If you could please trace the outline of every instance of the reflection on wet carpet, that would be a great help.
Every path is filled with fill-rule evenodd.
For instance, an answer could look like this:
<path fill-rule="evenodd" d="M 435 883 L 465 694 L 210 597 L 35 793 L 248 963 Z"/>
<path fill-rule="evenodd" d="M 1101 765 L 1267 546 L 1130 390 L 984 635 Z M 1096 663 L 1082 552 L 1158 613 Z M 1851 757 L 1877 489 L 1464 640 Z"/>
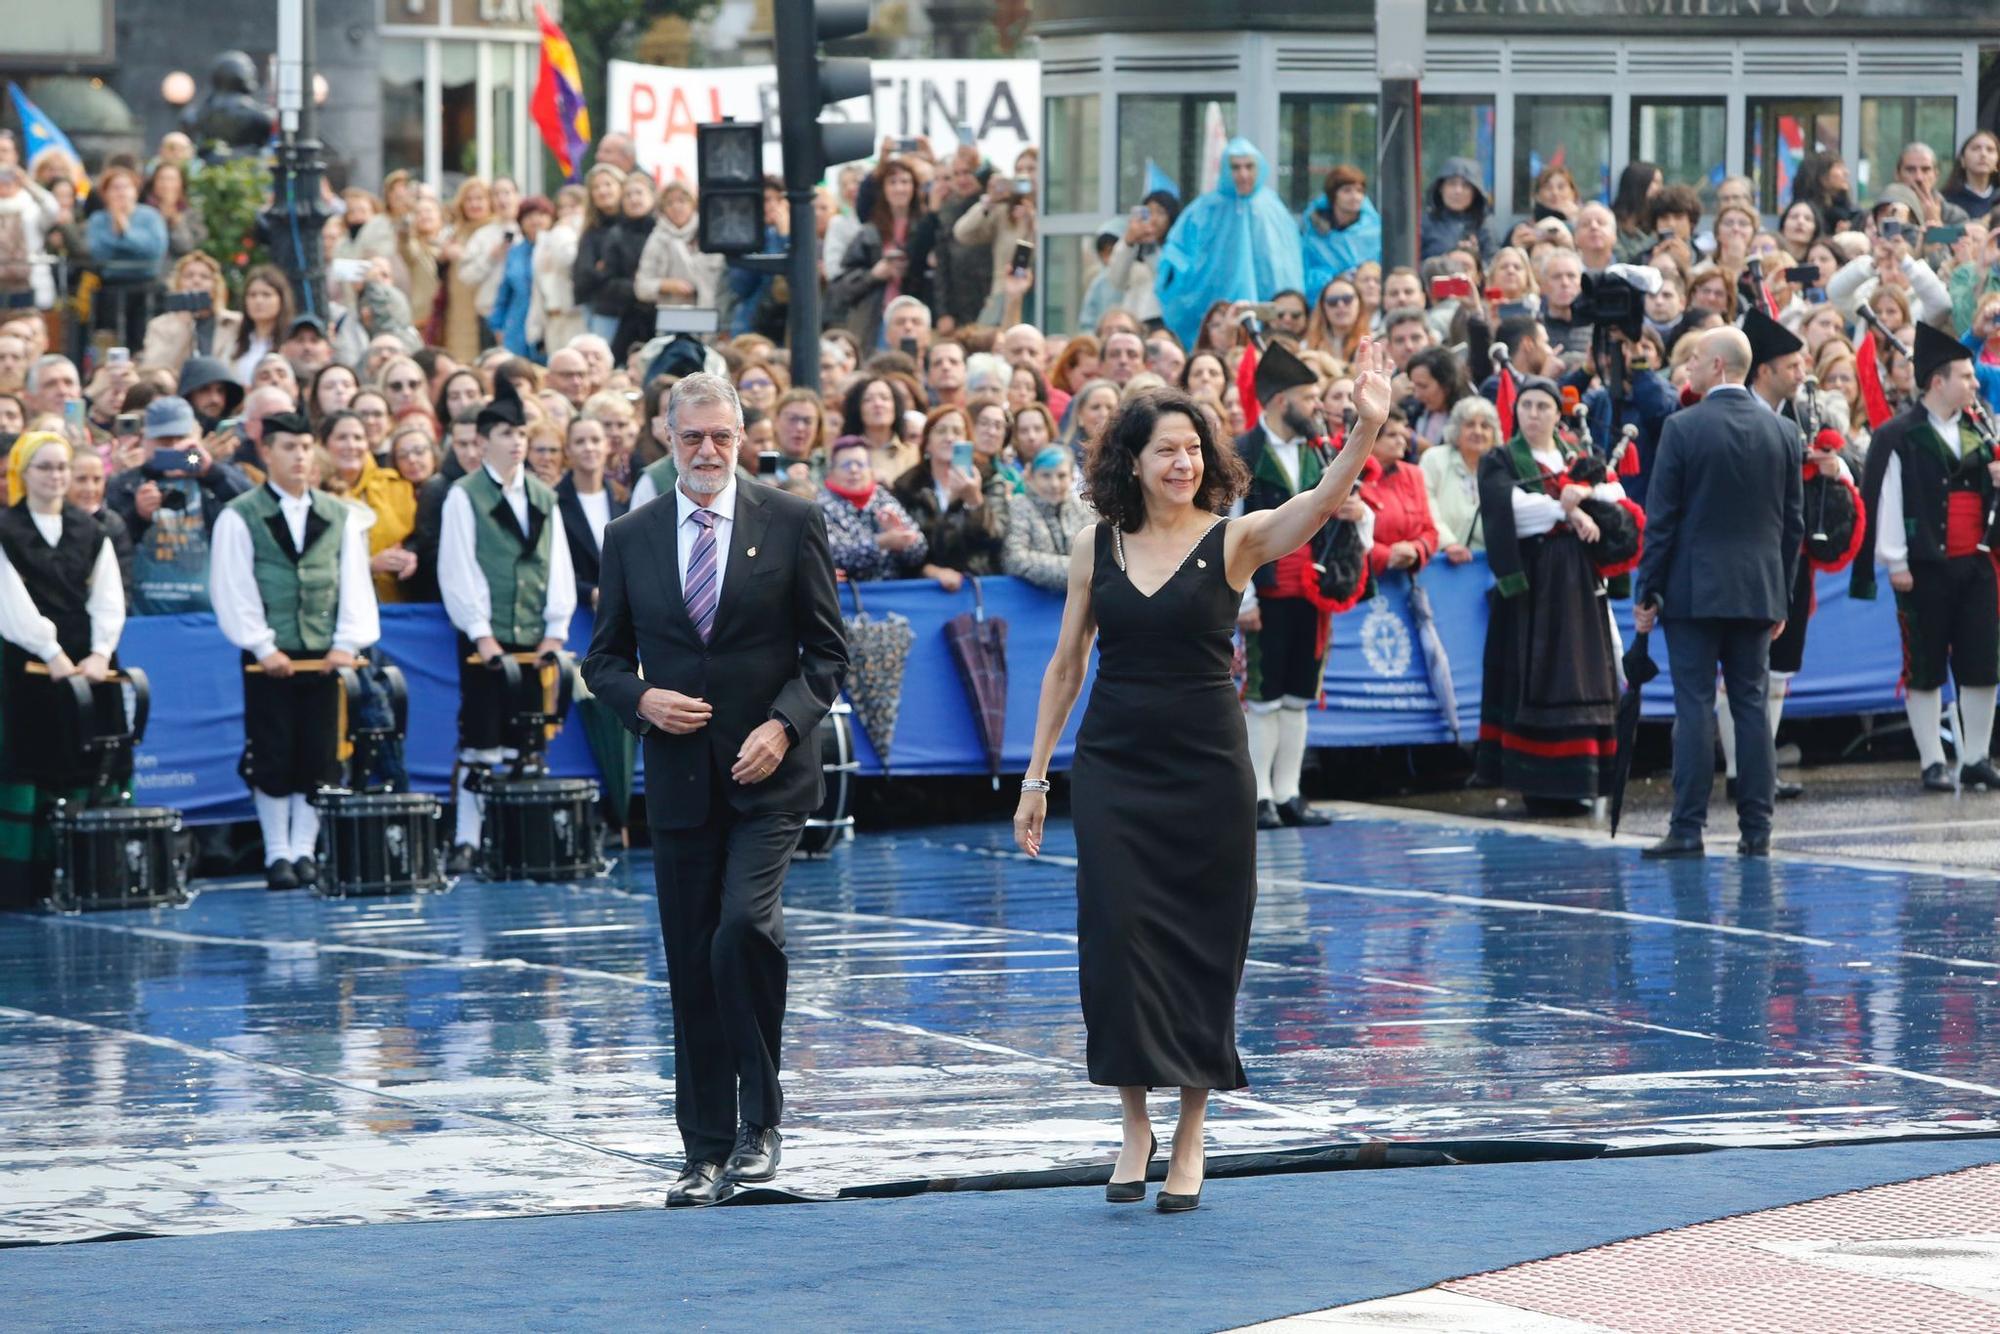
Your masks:
<path fill-rule="evenodd" d="M 1635 849 L 1373 814 L 1263 837 L 1260 898 L 1238 1023 L 1251 1089 L 1222 1097 L 1210 1120 L 1214 1155 L 1369 1141 L 1535 1140 L 1625 1147 L 1790 1143 L 1996 1129 L 2000 1119 L 2000 949 L 1996 949 L 1996 882 L 1799 861 L 1644 864 Z M 657 1202 L 676 1169 L 668 1005 L 648 866 L 641 857 L 605 882 L 578 887 L 473 884 L 430 900 L 333 903 L 248 889 L 212 890 L 181 913 L 0 918 L 0 1241 L 619 1208 Z M 788 892 L 792 987 L 786 1042 L 787 1189 L 810 1195 L 890 1181 L 1032 1171 L 1108 1160 L 1114 1102 L 1085 1081 L 1076 978 L 1070 830 L 1058 826 L 1039 865 L 1013 854 L 1004 824 L 878 834 L 794 871 Z"/>

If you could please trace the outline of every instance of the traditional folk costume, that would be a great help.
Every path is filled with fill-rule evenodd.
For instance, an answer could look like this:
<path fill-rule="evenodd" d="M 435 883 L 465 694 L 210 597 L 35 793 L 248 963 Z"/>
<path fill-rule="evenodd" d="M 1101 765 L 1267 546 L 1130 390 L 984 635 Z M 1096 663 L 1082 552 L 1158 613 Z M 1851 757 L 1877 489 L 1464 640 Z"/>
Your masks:
<path fill-rule="evenodd" d="M 299 663 L 318 660 L 331 650 L 359 655 L 380 638 L 379 613 L 369 567 L 367 516 L 321 490 L 311 489 L 292 496 L 268 481 L 229 503 L 217 520 L 211 539 L 210 596 L 222 634 L 243 653 L 245 748 L 239 770 L 250 788 L 264 842 L 267 885 L 275 890 L 311 884 L 319 877 L 315 851 L 320 819 L 309 798 L 320 788 L 340 781 L 341 685 L 331 673 L 305 666 L 282 678 L 255 666 L 276 650 Z M 275 434 L 312 435 L 302 414 L 277 414 L 264 419 L 266 445 Z"/>
<path fill-rule="evenodd" d="M 1332 520 L 1306 545 L 1256 571 L 1242 601 L 1243 611 L 1258 610 L 1262 628 L 1245 634 L 1245 702 L 1250 751 L 1257 784 L 1259 828 L 1322 824 L 1328 819 L 1306 805 L 1299 790 L 1307 737 L 1307 707 L 1319 695 L 1333 616 L 1358 601 L 1366 589 L 1365 554 L 1372 542 L 1372 513 L 1357 524 Z M 1267 410 L 1258 426 L 1236 442 L 1251 475 L 1243 512 L 1273 509 L 1318 485 L 1324 467 L 1317 443 L 1303 435 L 1281 440 L 1286 429 L 1278 414 Z M 1267 406 L 1284 391 L 1316 382 L 1313 373 L 1283 346 L 1274 344 L 1265 350 L 1256 368 L 1255 396 Z"/>
<path fill-rule="evenodd" d="M 58 799 L 81 805 L 91 799 L 95 772 L 84 751 L 79 717 L 65 686 L 29 669 L 65 656 L 75 665 L 93 653 L 113 658 L 127 612 L 117 556 L 105 531 L 91 515 L 66 503 L 56 515 L 31 511 L 23 491 L 24 474 L 35 456 L 50 448 L 69 458 L 68 441 L 54 433 L 34 433 L 18 440 L 8 463 L 13 504 L 0 512 L 0 671 L 0 908 L 30 906 L 48 893 L 55 852 L 46 817 Z M 124 710 L 121 688 L 113 682 L 95 686 L 95 731 L 122 730 Z"/>
<path fill-rule="evenodd" d="M 455 483 L 443 506 L 438 571 L 441 597 L 449 618 L 458 631 L 461 700 L 459 718 L 460 765 L 456 787 L 456 830 L 450 867 L 455 873 L 469 870 L 480 843 L 484 798 L 472 789 L 472 777 L 520 755 L 510 728 L 504 677 L 476 659 L 476 642 L 490 635 L 506 654 L 532 652 L 546 638 L 566 640 L 578 597 L 572 561 L 555 492 L 520 466 L 507 478 L 484 464 Z M 479 412 L 477 429 L 482 441 L 496 425 L 523 426 L 525 417 L 520 400 L 503 377 L 493 400 Z"/>
<path fill-rule="evenodd" d="M 1906 709 L 1921 762 L 1923 787 L 1937 792 L 1954 789 L 1943 753 L 1941 688 L 1948 672 L 1955 683 L 1960 713 L 1961 784 L 2000 789 L 2000 773 L 1988 758 L 2000 664 L 2000 583 L 1993 554 L 1983 550 L 1995 491 L 1986 467 L 1995 453 L 1962 416 L 1940 421 L 1920 399 L 1875 430 L 1869 451 L 1862 491 L 1868 528 L 1852 575 L 1852 596 L 1876 597 L 1875 567 L 1878 560 L 1893 573 L 1907 571 L 1915 581 L 1911 591 L 1895 593 L 1903 645 Z M 1914 367 L 1920 395 L 1928 388 L 1932 376 L 1954 360 L 1973 357 L 1965 345 L 1927 325 L 1916 326 Z"/>
<path fill-rule="evenodd" d="M 1808 529 L 1791 594 L 1785 630 L 1771 645 L 1768 674 L 1767 713 L 1773 739 L 1781 721 L 1791 679 L 1801 668 L 1808 624 L 1816 606 L 1816 573 L 1822 570 L 1834 572 L 1847 568 L 1860 548 L 1862 537 L 1860 492 L 1843 460 L 1835 477 L 1822 477 L 1817 460 L 1807 456 L 1804 465 Z M 1757 308 L 1747 310 L 1742 327 L 1753 349 L 1746 385 L 1755 386 L 1759 366 L 1804 349 L 1803 340 Z M 1727 781 L 1733 786 L 1737 773 L 1736 736 L 1726 691 L 1717 689 L 1716 713 Z M 1800 421 L 1799 399 L 1774 405 L 1752 387 L 1752 397 L 1797 429 Z M 1775 787 L 1777 798 L 1796 798 L 1804 793 L 1801 784 L 1780 780 Z M 1824 431 L 1816 443 L 1836 453 L 1843 443 L 1837 432 Z"/>
<path fill-rule="evenodd" d="M 1474 764 L 1480 782 L 1515 789 L 1531 800 L 1582 803 L 1609 791 L 1616 749 L 1617 653 L 1606 598 L 1607 578 L 1621 579 L 1636 563 L 1640 516 L 1615 480 L 1595 481 L 1591 506 L 1602 530 L 1619 523 L 1624 540 L 1613 557 L 1607 530 L 1594 550 L 1577 536 L 1559 503 L 1564 487 L 1580 481 L 1570 470 L 1580 454 L 1558 434 L 1549 450 L 1537 452 L 1517 433 L 1505 446 L 1489 451 L 1480 462 L 1478 481 L 1488 560 L 1497 584 L 1489 593 L 1489 623 L 1484 647 L 1481 723 Z M 1561 407 L 1555 384 L 1537 377 L 1522 382 L 1519 394 L 1542 393 Z"/>

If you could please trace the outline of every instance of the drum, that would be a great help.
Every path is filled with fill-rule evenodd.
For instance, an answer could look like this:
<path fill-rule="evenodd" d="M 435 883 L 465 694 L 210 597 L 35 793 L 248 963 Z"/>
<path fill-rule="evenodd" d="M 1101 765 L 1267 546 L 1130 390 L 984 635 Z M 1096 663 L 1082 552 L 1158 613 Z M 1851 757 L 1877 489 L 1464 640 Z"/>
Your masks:
<path fill-rule="evenodd" d="M 611 863 L 602 856 L 598 820 L 599 786 L 593 779 L 495 776 L 483 781 L 485 804 L 481 857 L 488 880 L 561 881 L 603 875 Z"/>
<path fill-rule="evenodd" d="M 837 700 L 816 731 L 822 770 L 825 777 L 825 798 L 820 808 L 805 821 L 796 855 L 807 857 L 825 856 L 840 843 L 852 838 L 854 822 L 851 813 L 852 785 L 860 764 L 854 754 L 850 705 L 844 700 Z"/>
<path fill-rule="evenodd" d="M 187 886 L 191 847 L 179 810 L 162 807 L 72 808 L 60 802 L 50 818 L 58 850 L 49 903 L 57 911 L 68 912 L 185 905 L 193 900 Z"/>
<path fill-rule="evenodd" d="M 322 869 L 314 891 L 327 898 L 431 892 L 446 889 L 437 830 L 441 807 L 435 795 L 407 793 L 358 793 L 342 789 L 323 789 L 313 798 L 322 815 Z"/>

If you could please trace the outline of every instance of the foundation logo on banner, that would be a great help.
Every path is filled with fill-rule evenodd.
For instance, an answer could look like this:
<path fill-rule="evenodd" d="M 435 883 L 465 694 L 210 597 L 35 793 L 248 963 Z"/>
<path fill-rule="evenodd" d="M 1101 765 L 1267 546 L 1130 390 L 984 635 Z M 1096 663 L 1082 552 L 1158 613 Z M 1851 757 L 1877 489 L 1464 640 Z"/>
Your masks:
<path fill-rule="evenodd" d="M 1400 678 L 1409 670 L 1412 656 L 1412 645 L 1409 631 L 1402 617 L 1388 605 L 1388 598 L 1377 597 L 1369 601 L 1367 613 L 1360 628 L 1361 647 L 1367 665 L 1380 676 L 1386 678 Z"/>

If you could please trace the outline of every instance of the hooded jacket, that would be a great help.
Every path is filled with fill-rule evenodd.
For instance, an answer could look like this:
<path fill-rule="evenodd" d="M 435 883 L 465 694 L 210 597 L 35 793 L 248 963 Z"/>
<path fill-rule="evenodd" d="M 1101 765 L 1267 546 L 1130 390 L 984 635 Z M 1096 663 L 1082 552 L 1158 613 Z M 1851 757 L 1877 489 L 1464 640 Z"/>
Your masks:
<path fill-rule="evenodd" d="M 1301 213 L 1299 221 L 1305 276 L 1304 290 L 1310 302 L 1316 300 L 1327 283 L 1366 262 L 1380 263 L 1382 256 L 1382 229 L 1380 215 L 1372 201 L 1365 198 L 1356 219 L 1344 228 L 1333 225 L 1331 203 L 1322 195 L 1314 198 Z"/>
<path fill-rule="evenodd" d="M 1478 164 L 1469 158 L 1455 157 L 1447 160 L 1426 193 L 1426 210 L 1421 229 L 1421 259 L 1429 259 L 1449 252 L 1467 235 L 1476 236 L 1482 260 L 1490 258 L 1494 248 L 1491 236 L 1486 225 L 1492 203 L 1482 187 L 1483 174 Z M 1455 175 L 1471 185 L 1474 196 L 1473 206 L 1464 212 L 1446 209 L 1442 196 L 1443 183 Z"/>

